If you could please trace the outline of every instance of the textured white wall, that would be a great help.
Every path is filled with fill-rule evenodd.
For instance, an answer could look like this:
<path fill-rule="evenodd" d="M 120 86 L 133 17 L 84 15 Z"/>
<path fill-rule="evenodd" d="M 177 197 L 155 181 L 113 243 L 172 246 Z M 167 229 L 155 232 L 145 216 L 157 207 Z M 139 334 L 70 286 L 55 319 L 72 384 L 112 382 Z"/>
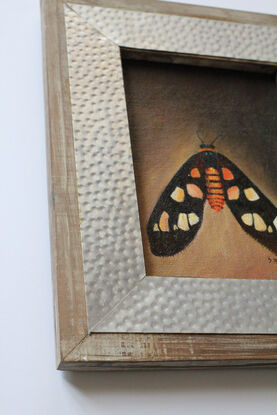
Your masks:
<path fill-rule="evenodd" d="M 163 1 L 167 1 L 180 3 L 193 4 L 212 7 L 226 8 L 247 11 L 262 13 L 273 14 L 277 14 L 277 5 L 276 0 L 262 0 L 264 1 L 256 0 L 198 0 L 194 1 L 188 0 L 160 0 Z"/>
<path fill-rule="evenodd" d="M 1 217 L 0 255 L 1 261 L 0 322 L 1 337 L 0 344 L 0 413 L 7 415 L 92 415 L 127 415 L 131 414 L 161 415 L 170 413 L 196 415 L 262 414 L 275 415 L 277 404 L 277 370 L 236 370 L 172 372 L 112 373 L 63 373 L 55 371 L 54 358 L 54 338 L 50 270 L 46 178 L 46 165 L 44 135 L 44 123 L 39 0 L 14 0 L 10 2 L 3 0 L 0 4 L 0 53 L 1 58 L 0 73 L 1 154 L 0 173 L 2 178 L 0 211 Z M 276 0 L 228 0 L 205 0 L 201 4 L 277 14 Z"/>

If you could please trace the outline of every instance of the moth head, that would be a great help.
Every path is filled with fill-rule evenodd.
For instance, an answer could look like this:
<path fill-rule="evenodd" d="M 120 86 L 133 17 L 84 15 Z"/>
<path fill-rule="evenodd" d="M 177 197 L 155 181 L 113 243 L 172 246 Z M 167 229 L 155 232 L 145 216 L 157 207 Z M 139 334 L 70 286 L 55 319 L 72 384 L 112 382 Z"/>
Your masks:
<path fill-rule="evenodd" d="M 212 144 L 207 144 L 204 143 L 200 144 L 200 149 L 214 150 L 215 148 L 216 147 Z"/>
<path fill-rule="evenodd" d="M 215 151 L 215 147 L 214 143 L 220 138 L 222 138 L 222 135 L 218 135 L 208 144 L 207 145 L 200 134 L 199 129 L 196 133 L 199 140 L 200 140 L 201 144 L 200 143 L 200 148 L 199 152 L 204 151 Z"/>
<path fill-rule="evenodd" d="M 213 144 L 207 144 L 203 143 L 200 146 L 200 150 L 199 148 L 198 152 L 216 152 L 215 147 Z"/>

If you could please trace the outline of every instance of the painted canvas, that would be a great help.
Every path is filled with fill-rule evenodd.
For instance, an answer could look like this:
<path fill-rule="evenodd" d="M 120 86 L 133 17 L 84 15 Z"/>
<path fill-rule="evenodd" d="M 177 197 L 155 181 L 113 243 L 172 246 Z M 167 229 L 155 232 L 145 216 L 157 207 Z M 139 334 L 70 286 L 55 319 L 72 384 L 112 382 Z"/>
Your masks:
<path fill-rule="evenodd" d="M 275 82 L 272 75 L 182 65 L 125 60 L 123 66 L 135 172 L 146 267 L 148 275 L 191 277 L 247 278 L 277 278 L 277 204 L 276 181 L 277 168 L 276 151 L 277 121 L 276 117 L 277 99 Z"/>

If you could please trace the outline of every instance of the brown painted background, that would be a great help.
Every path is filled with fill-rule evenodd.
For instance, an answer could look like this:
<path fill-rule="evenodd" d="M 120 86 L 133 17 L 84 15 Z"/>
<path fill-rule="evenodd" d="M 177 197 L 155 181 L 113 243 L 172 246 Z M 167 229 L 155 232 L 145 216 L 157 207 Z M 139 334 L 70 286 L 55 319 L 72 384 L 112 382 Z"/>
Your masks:
<path fill-rule="evenodd" d="M 225 204 L 222 212 L 213 211 L 206 202 L 203 223 L 193 242 L 179 254 L 169 258 L 155 257 L 150 250 L 146 233 L 146 226 L 150 215 L 162 191 L 182 164 L 198 150 L 200 142 L 195 134 L 198 128 L 209 143 L 218 133 L 224 136 L 216 145 L 217 150 L 232 160 L 260 189 L 277 206 L 277 90 L 272 76 L 219 69 L 140 61 L 124 60 L 123 67 L 135 173 L 147 275 L 170 276 L 240 278 L 277 278 L 277 264 L 269 263 L 269 258 L 274 258 L 274 254 L 258 243 L 244 232 Z"/>

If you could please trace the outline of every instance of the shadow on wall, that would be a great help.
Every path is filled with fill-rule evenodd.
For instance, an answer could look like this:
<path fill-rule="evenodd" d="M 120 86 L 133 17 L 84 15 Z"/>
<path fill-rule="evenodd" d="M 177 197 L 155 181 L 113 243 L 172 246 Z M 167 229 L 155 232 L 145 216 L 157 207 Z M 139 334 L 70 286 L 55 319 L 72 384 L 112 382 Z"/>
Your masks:
<path fill-rule="evenodd" d="M 219 369 L 217 370 L 160 371 L 122 372 L 64 372 L 62 375 L 65 381 L 74 389 L 83 395 L 90 397 L 108 394 L 119 394 L 123 393 L 146 396 L 159 394 L 186 394 L 186 397 L 199 399 L 200 394 L 209 395 L 215 392 L 221 392 L 226 396 L 232 395 L 233 393 L 246 394 L 249 399 L 261 390 L 271 395 L 276 393 L 277 387 L 277 369 Z"/>

